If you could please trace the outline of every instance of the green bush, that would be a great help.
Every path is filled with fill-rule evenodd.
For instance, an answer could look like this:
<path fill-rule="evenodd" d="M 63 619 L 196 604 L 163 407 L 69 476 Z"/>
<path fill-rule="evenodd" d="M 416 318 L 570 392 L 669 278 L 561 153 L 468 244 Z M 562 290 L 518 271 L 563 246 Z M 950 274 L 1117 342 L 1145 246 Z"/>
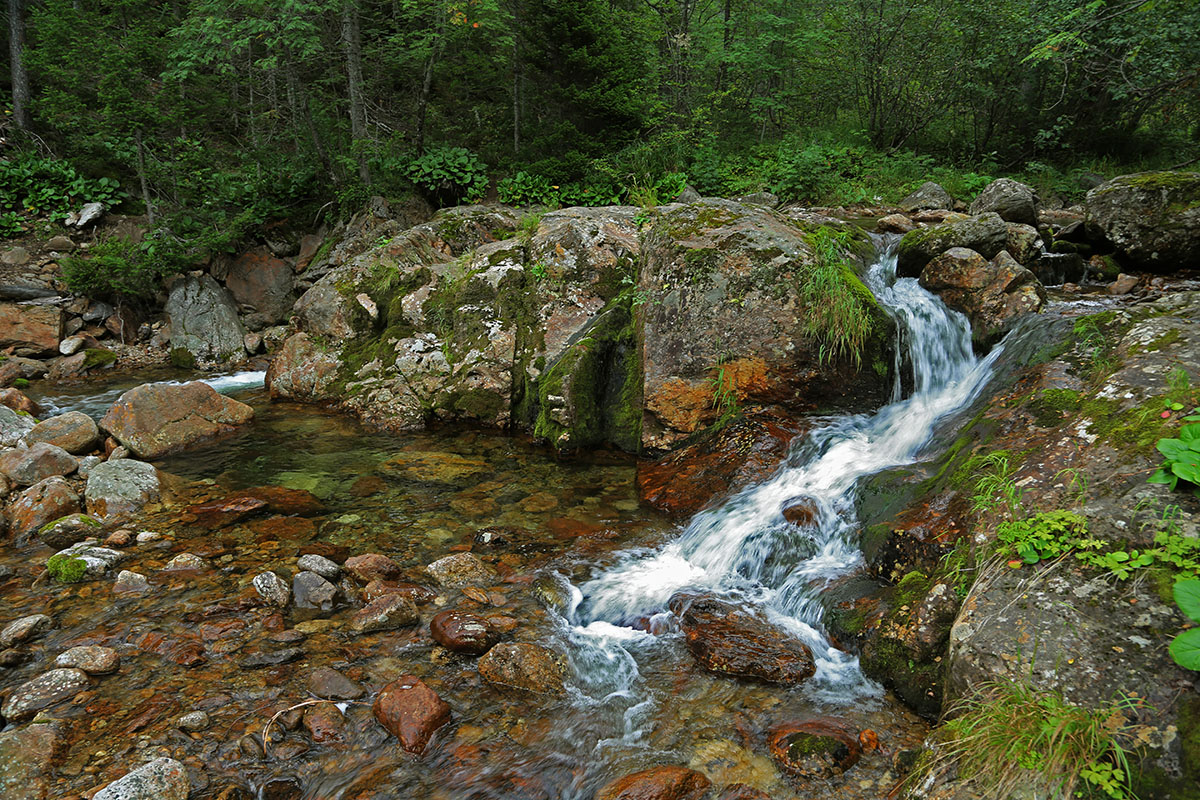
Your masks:
<path fill-rule="evenodd" d="M 157 292 L 163 278 L 179 270 L 179 253 L 173 248 L 157 246 L 151 238 L 140 244 L 117 238 L 100 239 L 87 255 L 66 257 L 61 262 L 64 279 L 72 291 L 94 297 L 113 297 L 131 299 L 148 299 Z"/>
<path fill-rule="evenodd" d="M 457 205 L 465 201 L 475 202 L 483 199 L 489 184 L 486 167 L 476 154 L 462 147 L 440 147 L 429 149 L 422 155 L 413 159 L 406 168 L 406 176 L 435 204 L 442 207 Z"/>
<path fill-rule="evenodd" d="M 1193 628 L 1176 636 L 1169 646 L 1169 652 L 1175 662 L 1186 669 L 1200 670 L 1200 628 Z M 1200 580 L 1177 581 L 1173 589 L 1174 598 L 1182 613 L 1194 622 L 1200 623 Z"/>
<path fill-rule="evenodd" d="M 560 199 L 559 186 L 552 185 L 548 178 L 521 170 L 511 177 L 501 180 L 497 185 L 497 191 L 500 202 L 516 206 L 544 205 L 549 206 L 558 205 Z"/>
<path fill-rule="evenodd" d="M 6 212 L 0 219 L 0 236 L 7 238 L 21 233 L 20 221 L 24 217 L 46 216 L 60 222 L 87 202 L 100 202 L 110 208 L 120 204 L 126 196 L 115 179 L 107 177 L 95 179 L 85 177 L 66 161 L 29 155 L 21 155 L 12 159 L 0 161 L 0 211 Z"/>
<path fill-rule="evenodd" d="M 1173 491 L 1179 488 L 1185 488 L 1195 495 L 1200 497 L 1200 415 L 1194 414 L 1183 418 L 1192 424 L 1183 425 L 1177 438 L 1163 438 L 1158 441 L 1157 449 L 1165 458 L 1163 465 L 1148 479 L 1150 483 L 1165 484 Z"/>

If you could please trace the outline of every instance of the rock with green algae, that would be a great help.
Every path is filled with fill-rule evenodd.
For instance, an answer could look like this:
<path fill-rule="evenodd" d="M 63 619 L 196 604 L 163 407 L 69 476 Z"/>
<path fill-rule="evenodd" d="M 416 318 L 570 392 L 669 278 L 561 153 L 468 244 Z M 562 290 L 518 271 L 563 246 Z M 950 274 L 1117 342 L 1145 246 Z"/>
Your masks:
<path fill-rule="evenodd" d="M 993 258 L 1008 245 L 1009 230 L 1005 221 L 996 212 L 986 212 L 969 218 L 944 223 L 912 231 L 904 235 L 897 247 L 897 275 L 916 278 L 928 263 L 939 255 L 955 247 L 969 248 L 987 259 Z"/>
<path fill-rule="evenodd" d="M 1089 237 L 1112 246 L 1120 259 L 1133 268 L 1164 272 L 1200 266 L 1200 172 L 1146 172 L 1117 177 L 1089 191 L 1085 201 L 1087 230 Z"/>

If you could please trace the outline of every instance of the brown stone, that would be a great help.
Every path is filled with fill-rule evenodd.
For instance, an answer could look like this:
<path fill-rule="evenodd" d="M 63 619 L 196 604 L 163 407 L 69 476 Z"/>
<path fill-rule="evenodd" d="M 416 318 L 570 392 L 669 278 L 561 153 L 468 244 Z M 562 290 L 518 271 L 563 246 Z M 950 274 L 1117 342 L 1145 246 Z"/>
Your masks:
<path fill-rule="evenodd" d="M 182 385 L 162 384 L 145 384 L 124 393 L 110 409 L 101 422 L 101 426 L 138 457 L 151 459 L 182 450 L 218 436 L 233 432 L 253 418 L 253 409 L 249 406 L 219 394 L 209 385 L 198 381 Z"/>
<path fill-rule="evenodd" d="M 723 788 L 721 792 L 717 797 L 717 800 L 771 800 L 771 797 L 766 793 L 760 790 L 744 784 L 733 784 Z"/>
<path fill-rule="evenodd" d="M 360 633 L 395 629 L 416 624 L 419 620 L 419 614 L 413 601 L 404 595 L 396 593 L 383 595 L 356 612 L 349 624 L 351 630 Z"/>
<path fill-rule="evenodd" d="M 861 747 L 858 734 L 839 720 L 826 717 L 818 717 L 801 721 L 783 723 L 772 728 L 768 734 L 768 746 L 772 756 L 783 770 L 796 778 L 807 779 L 836 777 L 856 764 L 861 756 Z"/>
<path fill-rule="evenodd" d="M 399 577 L 403 572 L 400 566 L 394 561 L 386 556 L 376 553 L 369 553 L 348 558 L 343 565 L 344 571 L 360 583 L 367 584 L 375 580 L 393 580 Z"/>
<path fill-rule="evenodd" d="M 415 676 L 406 675 L 384 687 L 373 704 L 373 712 L 377 721 L 398 739 L 405 750 L 412 753 L 421 754 L 436 731 L 450 719 L 451 707 L 436 692 Z"/>
<path fill-rule="evenodd" d="M 514 688 L 542 695 L 562 695 L 565 691 L 566 665 L 561 655 L 550 649 L 530 643 L 508 643 L 495 645 L 479 660 L 478 667 L 481 676 L 490 683 L 503 687 Z"/>
<path fill-rule="evenodd" d="M 499 638 L 484 618 L 469 613 L 452 610 L 446 610 L 435 615 L 430 622 L 430 629 L 433 640 L 451 651 L 473 654 L 483 654 L 496 644 Z"/>
<path fill-rule="evenodd" d="M 298 333 L 288 338 L 272 360 L 266 371 L 265 385 L 273 399 L 287 399 L 314 402 L 330 399 L 330 387 L 336 379 L 340 364 L 335 352 L 310 340 L 306 333 Z"/>
<path fill-rule="evenodd" d="M 623 776 L 605 785 L 595 796 L 595 800 L 699 800 L 704 797 L 711 784 L 706 776 L 696 771 L 678 766 L 660 766 Z"/>
<path fill-rule="evenodd" d="M 325 512 L 325 504 L 310 491 L 299 489 L 293 489 L 280 486 L 260 486 L 241 491 L 234 496 L 252 498 L 264 502 L 269 511 L 276 514 L 306 517 L 319 515 Z"/>
<path fill-rule="evenodd" d="M 213 530 L 234 524 L 267 508 L 267 502 L 257 498 L 241 496 L 235 496 L 189 507 L 188 512 L 196 516 L 196 524 L 209 530 Z"/>
<path fill-rule="evenodd" d="M 6 388 L 0 391 L 0 404 L 13 410 L 28 414 L 33 417 L 39 417 L 43 414 L 41 407 L 16 388 Z M 16 377 L 20 377 L 19 367 L 12 365 L 16 370 Z"/>
<path fill-rule="evenodd" d="M 292 306 L 294 280 L 292 270 L 284 261 L 273 256 L 266 247 L 258 247 L 243 254 L 233 262 L 225 284 L 237 302 L 245 306 L 250 306 L 273 323 L 285 319 Z"/>
<path fill-rule="evenodd" d="M 25 449 L 19 449 L 10 451 L 0 458 L 0 472 L 5 473 L 17 486 L 30 486 L 49 477 L 66 475 L 76 471 L 79 462 L 62 448 L 43 442 L 38 442 Z"/>
<path fill-rule="evenodd" d="M 4 302 L 0 304 L 0 348 L 20 356 L 34 357 L 56 355 L 62 333 L 63 311 L 55 305 L 23 304 Z"/>
<path fill-rule="evenodd" d="M 319 703 L 305 708 L 302 720 L 303 725 L 308 731 L 313 741 L 317 743 L 339 742 L 343 739 L 342 732 L 345 722 L 342 712 L 332 703 Z"/>
<path fill-rule="evenodd" d="M 877 229 L 881 232 L 903 234 L 915 229 L 916 226 L 912 220 L 903 214 L 896 213 L 887 215 L 879 219 L 876 225 Z"/>
<path fill-rule="evenodd" d="M 809 498 L 797 498 L 790 501 L 782 511 L 784 519 L 795 525 L 802 526 L 810 524 L 816 517 L 818 509 L 814 501 Z"/>
<path fill-rule="evenodd" d="M 294 268 L 296 272 L 303 272 L 311 264 L 312 260 L 323 244 L 323 239 L 319 236 L 310 234 L 302 237 L 300 241 L 300 245 Z"/>
<path fill-rule="evenodd" d="M 10 530 L 18 544 L 23 544 L 26 537 L 48 523 L 81 510 L 79 497 L 61 476 L 53 476 L 39 482 L 23 492 L 9 505 L 8 512 Z"/>
<path fill-rule="evenodd" d="M 55 445 L 72 454 L 78 455 L 90 452 L 100 445 L 100 432 L 94 420 L 83 412 L 68 412 L 44 421 L 35 426 L 26 437 L 27 443 L 43 442 Z"/>
<path fill-rule="evenodd" d="M 786 685 L 801 684 L 815 674 L 815 664 L 809 647 L 791 635 L 776 627 L 759 614 L 718 598 L 709 596 L 689 597 L 678 595 L 671 599 L 670 606 L 679 617 L 688 648 L 697 662 L 710 671 L 733 676 L 755 678 Z"/>

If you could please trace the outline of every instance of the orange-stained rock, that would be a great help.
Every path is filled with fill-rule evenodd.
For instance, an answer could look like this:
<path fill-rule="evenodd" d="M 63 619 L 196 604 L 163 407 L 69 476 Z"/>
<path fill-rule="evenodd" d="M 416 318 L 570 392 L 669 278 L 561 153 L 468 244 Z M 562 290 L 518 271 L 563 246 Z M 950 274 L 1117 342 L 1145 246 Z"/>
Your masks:
<path fill-rule="evenodd" d="M 80 511 L 80 498 L 71 488 L 65 479 L 59 476 L 53 476 L 41 481 L 22 492 L 8 506 L 9 529 L 18 545 L 23 544 L 28 536 L 46 524 L 60 518 Z"/>
<path fill-rule="evenodd" d="M 435 615 L 430 622 L 430 629 L 432 637 L 436 642 L 452 651 L 474 654 L 486 653 L 500 638 L 484 618 L 468 613 L 455 610 L 445 610 Z"/>
<path fill-rule="evenodd" d="M 806 720 L 782 723 L 772 728 L 768 734 L 768 746 L 772 756 L 784 771 L 797 778 L 806 779 L 834 777 L 848 770 L 858 762 L 862 750 L 858 734 L 841 721 L 830 717 L 816 717 Z"/>
<path fill-rule="evenodd" d="M 402 569 L 396 562 L 386 556 L 376 553 L 370 553 L 348 558 L 343 565 L 343 570 L 360 583 L 367 584 L 375 580 L 394 580 L 402 574 Z"/>
<path fill-rule="evenodd" d="M 12 349 L 8 351 L 17 355 L 34 357 L 50 355 L 56 355 L 62 332 L 63 312 L 58 306 L 3 302 L 0 306 L 0 349 Z"/>
<path fill-rule="evenodd" d="M 153 459 L 185 449 L 221 435 L 233 432 L 253 418 L 254 412 L 250 406 L 219 394 L 209 385 L 198 381 L 182 385 L 160 384 L 145 384 L 125 392 L 109 410 L 101 422 L 101 427 L 110 433 L 139 458 Z"/>
<path fill-rule="evenodd" d="M 678 766 L 660 766 L 626 775 L 605 785 L 595 796 L 595 800 L 699 800 L 704 796 L 711 784 L 706 776 L 696 771 Z"/>
<path fill-rule="evenodd" d="M 377 721 L 398 739 L 405 750 L 417 754 L 421 754 L 436 731 L 450 720 L 451 708 L 437 693 L 415 676 L 406 675 L 384 687 L 373 704 L 373 712 Z"/>
<path fill-rule="evenodd" d="M 0 391 L 0 405 L 3 405 L 15 411 L 23 412 L 35 417 L 40 417 L 42 414 L 42 408 L 18 389 L 14 388 L 6 388 Z"/>
<path fill-rule="evenodd" d="M 677 595 L 670 600 L 670 607 L 679 617 L 689 651 L 702 666 L 711 671 L 732 676 L 755 678 L 786 685 L 795 685 L 808 680 L 816 672 L 812 652 L 806 644 L 773 625 L 758 613 L 717 597 Z"/>

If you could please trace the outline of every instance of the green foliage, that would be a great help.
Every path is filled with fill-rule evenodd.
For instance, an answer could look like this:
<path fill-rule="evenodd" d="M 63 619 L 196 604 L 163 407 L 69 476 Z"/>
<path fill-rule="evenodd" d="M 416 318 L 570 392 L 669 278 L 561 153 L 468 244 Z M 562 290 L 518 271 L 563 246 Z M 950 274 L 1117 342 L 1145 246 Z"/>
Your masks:
<path fill-rule="evenodd" d="M 1186 669 L 1200 670 L 1200 628 L 1193 628 L 1176 635 L 1169 646 L 1170 655 L 1175 662 Z M 1185 580 L 1175 583 L 1173 592 L 1175 601 L 1183 614 L 1194 622 L 1200 623 L 1200 580 Z"/>
<path fill-rule="evenodd" d="M 1087 521 L 1079 515 L 1063 509 L 1038 514 L 1027 519 L 1003 521 L 997 528 L 997 540 L 1002 553 L 1013 553 L 1029 564 L 1035 564 L 1042 560 L 1058 558 L 1068 552 L 1085 538 L 1087 531 Z"/>
<path fill-rule="evenodd" d="M 486 167 L 476 154 L 463 147 L 433 147 L 411 161 L 406 170 L 407 177 L 433 202 L 440 206 L 455 206 L 464 200 L 474 202 L 483 199 L 489 183 Z"/>
<path fill-rule="evenodd" d="M 498 199 L 503 203 L 516 206 L 544 205 L 549 206 L 556 206 L 560 198 L 559 187 L 551 184 L 548 178 L 528 173 L 522 170 L 510 177 L 502 180 L 497 184 Z"/>
<path fill-rule="evenodd" d="M 849 250 L 855 238 L 854 230 L 822 226 L 806 236 L 806 241 L 813 251 L 813 267 L 801 278 L 800 297 L 808 309 L 805 318 L 805 333 L 820 343 L 819 358 L 822 363 L 831 362 L 848 357 L 861 367 L 863 351 L 875 330 L 875 300 L 855 272 Z"/>
<path fill-rule="evenodd" d="M 723 424 L 739 412 L 739 401 L 736 383 L 732 375 L 727 374 L 723 364 L 719 364 L 715 369 L 715 373 L 708 378 L 708 382 L 711 389 L 710 407 L 719 413 L 718 426 Z"/>
<path fill-rule="evenodd" d="M 11 159 L 0 161 L 0 209 L 4 214 L 0 219 L 0 235 L 10 237 L 21 232 L 23 219 L 46 217 L 61 223 L 70 214 L 88 202 L 100 202 L 110 209 L 120 204 L 125 196 L 116 180 L 109 177 L 93 179 L 81 175 L 76 167 L 65 161 L 23 154 Z"/>
<path fill-rule="evenodd" d="M 1125 713 L 1133 703 L 1125 701 L 1092 710 L 1069 703 L 1059 693 L 1039 690 L 1019 682 L 987 682 L 954 708 L 942 730 L 942 745 L 933 768 L 957 765 L 960 777 L 972 779 L 985 798 L 1007 798 L 1020 792 L 1020 787 L 1031 787 L 1034 795 L 1052 797 L 1106 797 L 1118 800 L 1132 800 L 1131 774 L 1124 742 L 1128 739 L 1128 724 Z"/>
<path fill-rule="evenodd" d="M 178 254 L 164 252 L 172 249 L 152 239 L 139 244 L 120 238 L 100 239 L 86 255 L 65 257 L 61 263 L 64 279 L 72 291 L 91 296 L 136 299 L 146 299 L 152 297 L 160 287 L 163 278 L 179 270 L 180 266 Z"/>
<path fill-rule="evenodd" d="M 1012 478 L 1017 465 L 1010 464 L 1010 455 L 1005 451 L 995 451 L 970 462 L 964 466 L 963 475 L 973 473 L 978 475 L 974 487 L 973 510 L 978 513 L 989 513 L 999 510 L 1005 511 L 1009 516 L 1014 517 L 1019 513 L 1022 507 L 1024 491 L 1016 486 Z"/>
<path fill-rule="evenodd" d="M 1183 488 L 1200 497 L 1200 415 L 1194 414 L 1184 418 L 1189 424 L 1182 425 L 1177 438 L 1161 438 L 1155 447 L 1165 458 L 1163 465 L 1148 479 L 1150 483 L 1165 484 L 1173 491 L 1180 487 L 1181 480 Z"/>
<path fill-rule="evenodd" d="M 46 565 L 47 571 L 51 578 L 61 583 L 76 583 L 81 581 L 86 577 L 87 565 L 85 559 L 57 554 L 48 559 Z"/>

